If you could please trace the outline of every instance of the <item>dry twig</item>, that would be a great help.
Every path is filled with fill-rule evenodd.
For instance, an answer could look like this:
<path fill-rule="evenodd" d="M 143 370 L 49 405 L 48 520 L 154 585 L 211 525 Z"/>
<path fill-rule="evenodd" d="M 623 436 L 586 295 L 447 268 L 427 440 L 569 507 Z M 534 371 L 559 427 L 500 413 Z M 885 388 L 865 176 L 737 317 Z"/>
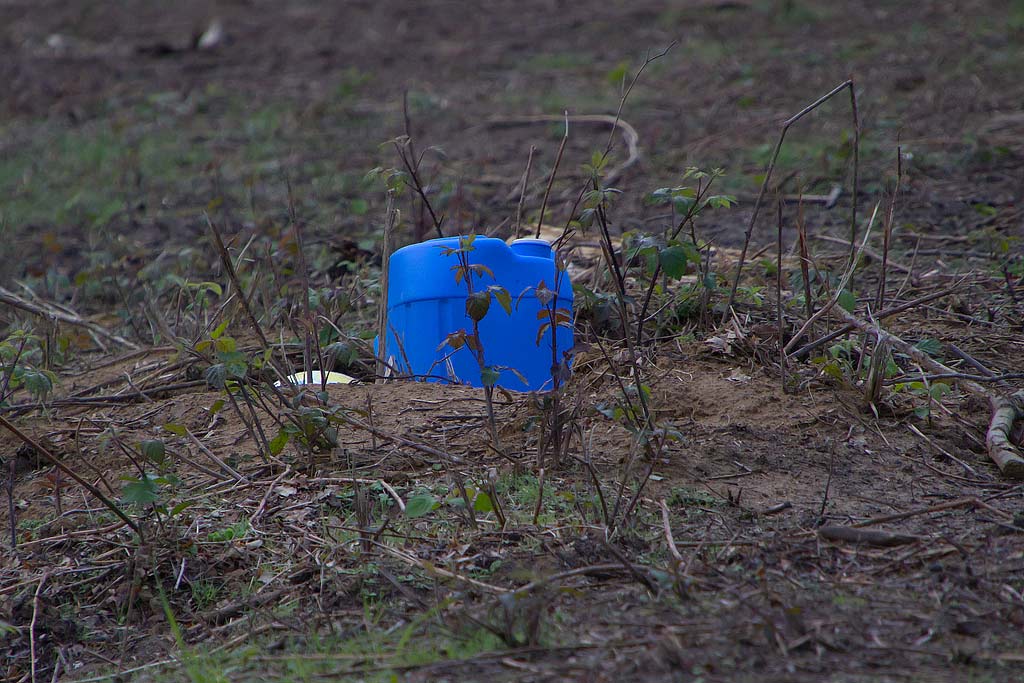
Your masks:
<path fill-rule="evenodd" d="M 0 302 L 42 318 L 59 321 L 85 329 L 96 336 L 105 338 L 132 349 L 139 349 L 138 345 L 97 325 L 76 314 L 68 312 L 47 304 L 41 304 L 29 301 L 0 286 Z"/>
<path fill-rule="evenodd" d="M 1011 397 L 994 396 L 980 384 L 971 380 L 961 379 L 958 384 L 969 392 L 987 399 L 992 411 L 986 442 L 989 456 L 998 466 L 1005 476 L 1015 479 L 1024 479 L 1024 459 L 1009 438 L 1014 422 L 1024 416 L 1024 392 L 1018 392 Z M 912 345 L 877 326 L 859 319 L 839 307 L 836 312 L 846 322 L 863 332 L 874 337 L 878 343 L 886 342 L 894 349 L 910 357 L 914 362 L 934 372 L 959 374 L 954 370 L 935 360 L 930 356 Z"/>

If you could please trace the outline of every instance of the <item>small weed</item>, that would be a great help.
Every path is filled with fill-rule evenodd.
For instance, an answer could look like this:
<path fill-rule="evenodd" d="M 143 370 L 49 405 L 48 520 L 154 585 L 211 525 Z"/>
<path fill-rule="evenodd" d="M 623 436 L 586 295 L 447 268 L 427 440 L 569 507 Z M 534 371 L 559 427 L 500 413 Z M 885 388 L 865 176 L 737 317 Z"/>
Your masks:
<path fill-rule="evenodd" d="M 924 381 L 914 381 L 907 383 L 898 383 L 893 386 L 893 390 L 897 392 L 906 390 L 918 399 L 918 403 L 914 408 L 914 414 L 920 419 L 925 419 L 930 427 L 932 423 L 932 417 L 936 406 L 941 404 L 945 396 L 953 390 L 947 382 L 935 381 L 930 382 Z"/>
<path fill-rule="evenodd" d="M 535 55 L 526 60 L 522 67 L 525 71 L 550 72 L 562 72 L 580 70 L 593 64 L 593 57 L 589 54 L 577 52 L 561 52 Z"/>
<path fill-rule="evenodd" d="M 832 604 L 837 607 L 841 607 L 853 609 L 861 609 L 869 605 L 868 601 L 861 597 L 837 594 L 832 597 Z"/>
<path fill-rule="evenodd" d="M 698 506 L 707 507 L 716 507 L 722 505 L 722 501 L 720 499 L 708 492 L 696 489 L 683 487 L 672 488 L 667 501 L 670 505 L 682 507 Z"/>
<path fill-rule="evenodd" d="M 211 542 L 227 542 L 244 538 L 249 532 L 251 528 L 248 519 L 243 519 L 229 526 L 209 533 L 206 539 Z"/>
<path fill-rule="evenodd" d="M 352 99 L 360 93 L 372 80 L 372 75 L 361 70 L 357 67 L 352 66 L 345 69 L 337 76 L 337 81 L 333 91 L 334 98 L 339 101 L 346 102 Z"/>
<path fill-rule="evenodd" d="M 210 607 L 216 603 L 220 594 L 220 589 L 214 582 L 206 580 L 201 580 L 190 583 L 192 599 L 196 609 L 201 611 Z"/>
<path fill-rule="evenodd" d="M 15 330 L 0 341 L 0 406 L 5 405 L 17 389 L 24 389 L 35 399 L 41 403 L 46 399 L 51 392 L 57 380 L 55 372 L 38 366 L 49 363 L 43 344 L 43 339 L 22 330 Z"/>

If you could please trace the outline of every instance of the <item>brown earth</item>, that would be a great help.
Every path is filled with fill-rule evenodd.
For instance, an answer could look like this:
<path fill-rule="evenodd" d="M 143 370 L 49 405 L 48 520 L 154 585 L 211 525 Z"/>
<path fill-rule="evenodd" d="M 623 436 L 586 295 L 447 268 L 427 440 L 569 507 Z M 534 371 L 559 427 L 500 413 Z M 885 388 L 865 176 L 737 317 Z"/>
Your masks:
<path fill-rule="evenodd" d="M 634 74 L 645 53 L 678 44 L 644 72 L 621 115 L 638 133 L 640 160 L 616 178 L 615 230 L 658 230 L 667 217 L 643 198 L 691 165 L 727 168 L 722 186 L 740 205 L 702 215 L 697 231 L 722 250 L 715 267 L 729 274 L 780 122 L 848 78 L 854 78 L 862 133 L 860 215 L 889 200 L 899 142 L 903 172 L 890 259 L 912 272 L 889 271 L 889 301 L 907 300 L 965 279 L 956 294 L 884 322 L 907 341 L 940 340 L 944 361 L 974 374 L 947 346 L 952 343 L 995 373 L 1019 373 L 1024 364 L 1020 196 L 1024 190 L 1022 94 L 1024 11 L 1018 3 L 615 2 L 375 3 L 7 3 L 0 4 L 0 190 L 6 195 L 0 231 L 16 256 L 0 265 L 0 285 L 68 306 L 145 347 L 132 356 L 113 346 L 105 353 L 74 326 L 48 327 L 0 304 L 4 326 L 37 324 L 39 335 L 74 336 L 45 406 L 20 390 L 0 412 L 114 500 L 139 472 L 141 441 L 163 439 L 176 483 L 161 483 L 162 504 L 192 503 L 170 518 L 130 505 L 145 541 L 6 431 L 0 437 L 0 458 L 15 469 L 14 520 L 3 505 L 0 528 L 17 536 L 0 551 L 0 669 L 8 680 L 83 680 L 99 676 L 154 680 L 415 680 L 890 681 L 1015 681 L 1024 678 L 1023 487 L 1003 477 L 984 453 L 988 405 L 957 389 L 935 402 L 889 388 L 873 414 L 855 373 L 831 377 L 821 367 L 845 351 L 823 349 L 818 363 L 793 361 L 784 393 L 775 334 L 774 284 L 761 257 L 774 258 L 772 220 L 763 215 L 746 284 L 765 287 L 763 304 L 748 294 L 730 328 L 686 320 L 676 334 L 639 350 L 657 417 L 679 434 L 646 459 L 621 423 L 598 412 L 621 399 L 615 374 L 595 348 L 580 352 L 565 400 L 572 414 L 571 460 L 537 468 L 543 398 L 516 394 L 496 398 L 503 457 L 490 446 L 481 391 L 414 382 L 330 387 L 326 405 L 372 429 L 339 423 L 333 441 L 308 449 L 294 439 L 271 459 L 261 445 L 316 401 L 288 404 L 264 388 L 257 418 L 202 381 L 207 361 L 158 344 L 154 310 L 187 342 L 208 336 L 221 310 L 186 305 L 163 275 L 225 283 L 202 213 L 205 209 L 240 251 L 252 237 L 251 264 L 274 272 L 260 307 L 271 341 L 295 337 L 295 236 L 288 224 L 286 176 L 305 230 L 313 285 L 349 298 L 328 315 L 349 332 L 370 329 L 383 190 L 361 179 L 371 167 L 398 165 L 388 141 L 409 128 L 425 157 L 428 191 L 453 229 L 509 232 L 530 147 L 537 149 L 523 215 L 535 223 L 563 129 L 548 116 L 616 113 L 625 61 Z M 791 128 L 776 176 L 784 193 L 843 191 L 835 208 L 804 207 L 812 236 L 847 237 L 852 183 L 849 104 L 844 94 Z M 608 125 L 573 122 L 546 223 L 566 222 L 592 152 L 604 148 Z M 506 511 L 464 514 L 460 486 L 487 489 Z M 423 210 L 403 199 L 402 242 L 425 233 Z M 856 280 L 862 306 L 872 301 L 880 264 L 870 259 Z M 813 240 L 815 259 L 838 272 L 846 246 Z M 240 347 L 259 355 L 234 302 L 226 303 Z M 396 508 L 428 493 L 443 504 L 420 518 Z M 830 536 L 825 528 L 860 526 L 889 533 L 872 539 Z M 636 511 L 606 539 L 607 514 L 631 505 Z M 787 251 L 795 241 L 795 206 L 788 205 L 783 235 Z M 195 46 L 215 21 L 224 32 L 210 49 Z M 1020 376 L 986 384 L 999 394 L 1021 388 Z M 671 556 L 660 501 L 683 562 Z M 799 306 L 786 312 L 789 334 L 803 321 Z M 365 353 L 348 371 L 368 378 Z M 186 426 L 197 439 L 165 430 L 166 424 Z M 625 349 L 609 340 L 621 374 Z M 619 139 L 611 166 L 626 160 Z"/>

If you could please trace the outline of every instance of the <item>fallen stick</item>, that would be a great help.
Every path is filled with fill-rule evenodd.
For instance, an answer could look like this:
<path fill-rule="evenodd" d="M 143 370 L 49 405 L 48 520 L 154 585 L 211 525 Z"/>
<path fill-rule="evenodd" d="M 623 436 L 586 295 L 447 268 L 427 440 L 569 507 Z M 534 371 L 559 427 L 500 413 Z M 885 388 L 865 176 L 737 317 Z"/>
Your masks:
<path fill-rule="evenodd" d="M 994 396 L 978 382 L 960 378 L 959 385 L 971 393 L 987 399 L 992 411 L 986 442 L 989 455 L 1004 475 L 1013 479 L 1024 480 L 1024 459 L 1009 438 L 1015 420 L 1024 419 L 1024 389 L 1009 397 Z M 874 337 L 878 343 L 887 342 L 894 349 L 908 356 L 919 365 L 937 373 L 956 373 L 956 371 L 935 360 L 931 356 L 878 326 L 859 319 L 840 307 L 835 307 L 836 314 L 848 324 L 865 333 Z"/>
<path fill-rule="evenodd" d="M 111 332 L 96 324 L 84 319 L 77 315 L 69 313 L 48 305 L 44 306 L 27 300 L 0 286 L 0 302 L 37 316 L 62 322 L 75 326 L 82 327 L 97 336 L 105 338 L 132 349 L 139 349 L 138 345 Z"/>
<path fill-rule="evenodd" d="M 795 333 L 790 341 L 783 349 L 782 354 L 783 358 L 788 354 L 792 347 L 812 326 L 818 320 L 829 312 L 838 302 L 851 279 L 856 267 L 860 255 L 863 251 L 870 234 L 878 208 L 877 203 L 870 219 L 862 242 L 859 249 L 851 259 L 848 269 L 836 287 L 833 295 L 826 304 L 805 321 L 801 328 Z"/>
<path fill-rule="evenodd" d="M 881 547 L 894 547 L 913 543 L 923 539 L 919 537 L 910 535 L 893 533 L 879 530 L 864 529 L 836 526 L 823 526 L 818 529 L 818 535 L 822 538 L 832 541 L 839 541 Z"/>
<path fill-rule="evenodd" d="M 886 260 L 884 255 L 868 247 L 864 247 L 861 251 L 873 260 L 881 262 L 887 261 L 887 265 L 898 271 L 908 274 L 912 272 L 911 268 L 900 263 Z M 845 239 L 824 235 L 811 235 L 811 239 L 849 246 L 850 242 Z"/>
<path fill-rule="evenodd" d="M 833 208 L 842 194 L 842 187 L 834 184 L 828 194 L 802 194 L 796 193 L 782 194 L 779 198 L 783 203 L 790 204 L 798 203 L 811 204 L 822 204 L 826 210 Z M 744 202 L 753 201 L 757 198 L 755 194 L 740 194 L 736 195 L 739 200 Z"/>
<path fill-rule="evenodd" d="M 967 497 L 951 501 L 909 511 L 876 517 L 853 524 L 850 528 L 861 528 L 903 520 L 918 516 L 940 512 L 965 507 L 985 509 L 999 517 L 1009 520 L 1012 516 L 975 497 Z"/>
<path fill-rule="evenodd" d="M 1024 389 L 1008 397 L 989 397 L 992 414 L 986 439 L 986 443 L 990 456 L 1006 475 L 1018 479 L 1024 479 L 1024 460 L 1011 440 L 1011 434 L 1014 422 L 1024 418 Z"/>
<path fill-rule="evenodd" d="M 953 286 L 931 294 L 923 296 L 899 305 L 891 306 L 874 314 L 875 319 L 879 321 L 918 306 L 955 293 L 959 287 L 965 280 L 961 280 Z M 798 358 L 823 345 L 850 332 L 856 328 L 852 325 L 848 324 L 821 338 L 802 347 L 790 355 Z"/>

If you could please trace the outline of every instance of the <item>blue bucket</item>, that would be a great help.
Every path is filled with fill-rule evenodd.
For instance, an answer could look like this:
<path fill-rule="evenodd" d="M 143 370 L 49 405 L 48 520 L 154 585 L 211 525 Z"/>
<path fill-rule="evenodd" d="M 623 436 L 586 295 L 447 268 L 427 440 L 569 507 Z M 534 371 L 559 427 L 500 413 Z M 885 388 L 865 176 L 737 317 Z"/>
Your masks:
<path fill-rule="evenodd" d="M 478 326 L 486 364 L 500 373 L 496 384 L 510 390 L 529 391 L 552 388 L 552 333 L 556 340 L 556 357 L 559 364 L 574 345 L 572 328 L 563 326 L 539 332 L 547 319 L 547 309 L 535 295 L 541 282 L 556 295 L 554 307 L 572 312 L 573 293 L 568 275 L 563 271 L 558 279 L 553 249 L 546 240 L 520 239 L 509 245 L 497 238 L 476 237 L 467 256 L 470 265 L 481 264 L 491 271 L 473 275 L 473 291 L 479 292 L 494 284 L 506 288 L 512 299 L 511 315 L 495 299 Z M 483 387 L 479 365 L 468 347 L 454 349 L 445 342 L 449 336 L 462 330 L 471 335 L 474 321 L 466 314 L 466 281 L 456 282 L 457 255 L 444 252 L 460 248 L 460 237 L 432 239 L 399 249 L 390 257 L 388 297 L 388 337 L 386 351 L 390 363 L 396 368 L 431 381 L 454 381 Z"/>

